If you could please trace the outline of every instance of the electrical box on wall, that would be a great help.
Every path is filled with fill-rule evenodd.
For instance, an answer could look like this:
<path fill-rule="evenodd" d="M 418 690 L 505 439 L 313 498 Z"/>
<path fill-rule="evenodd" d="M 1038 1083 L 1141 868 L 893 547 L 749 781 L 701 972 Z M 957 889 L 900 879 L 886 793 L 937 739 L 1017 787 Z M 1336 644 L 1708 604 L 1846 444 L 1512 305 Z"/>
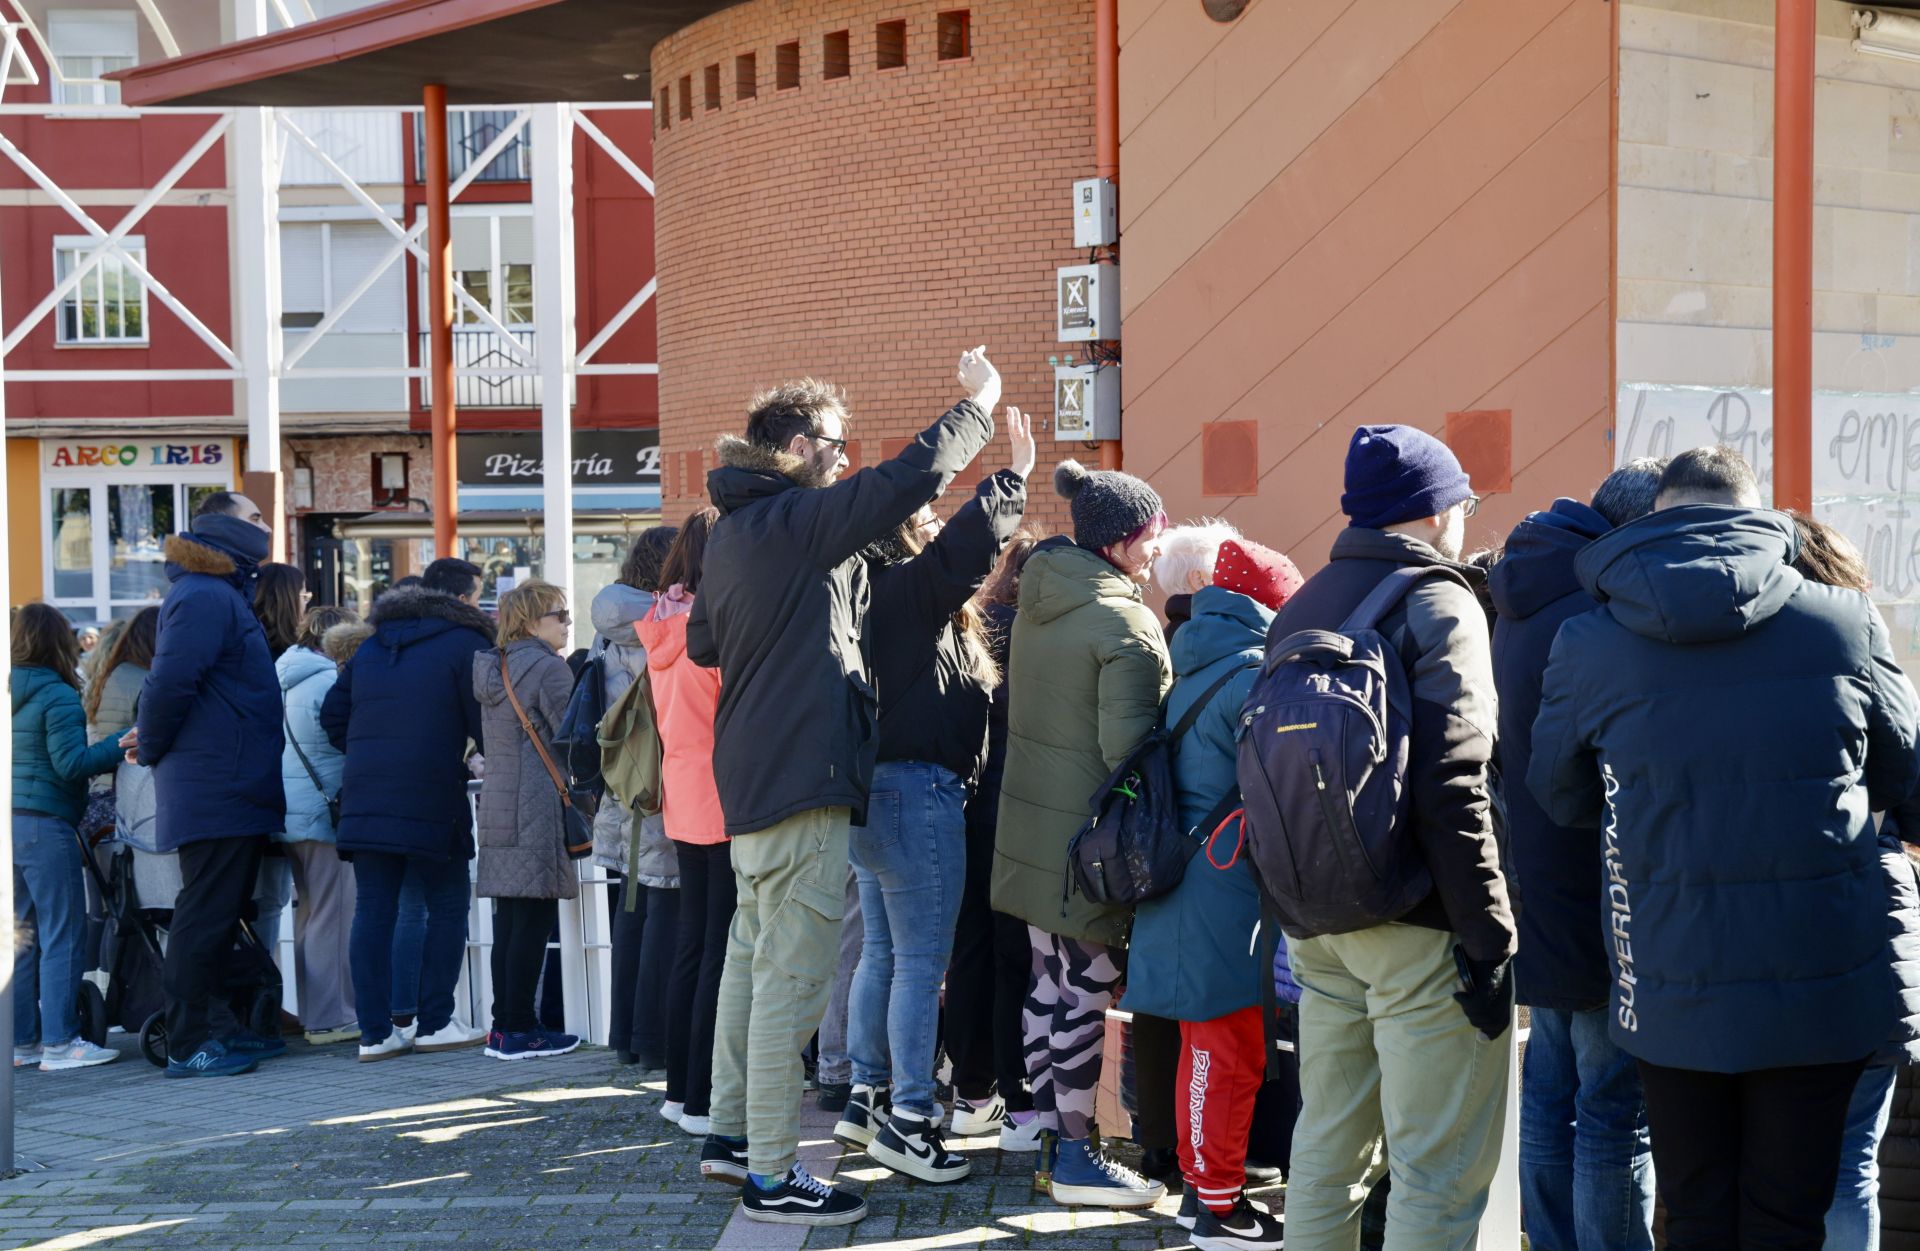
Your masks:
<path fill-rule="evenodd" d="M 1117 266 L 1093 264 L 1058 268 L 1056 282 L 1057 310 L 1056 317 L 1057 339 L 1070 342 L 1116 340 L 1120 338 L 1120 304 L 1119 271 Z"/>
<path fill-rule="evenodd" d="M 1080 248 L 1108 246 L 1117 242 L 1117 200 L 1115 183 L 1110 179 L 1085 179 L 1073 183 L 1074 221 L 1074 246 Z"/>
<path fill-rule="evenodd" d="M 1070 365 L 1055 367 L 1055 413 L 1054 430 L 1056 441 L 1089 442 L 1117 439 L 1120 435 L 1120 391 L 1117 365 Z"/>

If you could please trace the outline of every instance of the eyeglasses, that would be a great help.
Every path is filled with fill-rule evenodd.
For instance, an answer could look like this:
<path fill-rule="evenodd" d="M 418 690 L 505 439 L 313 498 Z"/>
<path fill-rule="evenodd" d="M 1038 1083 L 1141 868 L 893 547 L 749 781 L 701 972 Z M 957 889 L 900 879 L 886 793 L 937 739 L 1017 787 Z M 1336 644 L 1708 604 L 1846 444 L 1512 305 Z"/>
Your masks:
<path fill-rule="evenodd" d="M 1470 519 L 1475 516 L 1482 502 L 1482 498 L 1476 494 L 1470 494 L 1463 503 L 1463 516 Z"/>
<path fill-rule="evenodd" d="M 844 455 L 849 442 L 843 438 L 834 438 L 817 434 L 810 434 L 806 436 L 817 442 L 831 446 Z"/>
<path fill-rule="evenodd" d="M 550 617 L 555 618 L 563 625 L 570 625 L 572 622 L 571 612 L 566 609 L 559 609 L 542 614 L 542 619 Z"/>

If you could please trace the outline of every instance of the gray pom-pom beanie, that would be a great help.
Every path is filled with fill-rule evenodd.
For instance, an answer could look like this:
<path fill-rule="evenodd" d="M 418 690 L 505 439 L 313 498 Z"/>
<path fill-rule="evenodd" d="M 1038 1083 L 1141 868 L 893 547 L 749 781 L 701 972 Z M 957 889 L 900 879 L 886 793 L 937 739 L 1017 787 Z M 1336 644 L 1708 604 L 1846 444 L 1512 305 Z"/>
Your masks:
<path fill-rule="evenodd" d="M 1068 459 L 1058 465 L 1053 476 L 1056 493 L 1069 501 L 1076 544 L 1097 552 L 1120 542 L 1164 513 L 1163 501 L 1146 481 L 1119 471 L 1090 471 L 1076 460 Z"/>

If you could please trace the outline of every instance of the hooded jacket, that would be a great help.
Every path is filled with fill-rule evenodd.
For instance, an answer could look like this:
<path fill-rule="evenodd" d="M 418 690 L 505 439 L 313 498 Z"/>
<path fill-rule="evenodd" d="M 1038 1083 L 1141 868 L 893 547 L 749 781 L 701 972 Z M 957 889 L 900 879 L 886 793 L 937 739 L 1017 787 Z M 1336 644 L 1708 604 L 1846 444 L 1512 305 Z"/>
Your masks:
<path fill-rule="evenodd" d="M 476 872 L 477 894 L 495 898 L 572 899 L 579 895 L 579 876 L 565 850 L 562 803 L 552 777 L 508 696 L 500 665 L 501 650 L 491 649 L 475 654 L 471 670 L 474 690 L 482 708 L 489 750 L 478 806 L 479 860 Z M 504 650 L 515 694 L 533 728 L 552 753 L 551 742 L 571 696 L 573 675 L 565 660 L 543 640 L 528 638 L 509 643 Z"/>
<path fill-rule="evenodd" d="M 1269 647 L 1301 629 L 1336 629 L 1392 569 L 1402 566 L 1438 566 L 1456 571 L 1465 583 L 1430 577 L 1412 589 L 1378 625 L 1406 669 L 1413 701 L 1407 779 L 1411 793 L 1410 830 L 1434 884 L 1431 892 L 1398 921 L 1453 932 L 1472 959 L 1492 964 L 1514 954 L 1514 925 L 1494 819 L 1490 772 L 1498 718 L 1486 614 L 1470 586 L 1483 577 L 1474 567 L 1448 560 L 1427 544 L 1404 534 L 1350 526 L 1336 537 L 1329 562 L 1283 605 L 1269 633 Z"/>
<path fill-rule="evenodd" d="M 72 824 L 78 821 L 86 806 L 88 778 L 112 770 L 122 754 L 115 741 L 103 740 L 89 746 L 84 711 L 79 693 L 52 670 L 37 665 L 14 668 L 10 678 L 12 702 L 12 808 L 38 812 Z"/>
<path fill-rule="evenodd" d="M 1601 933 L 1609 962 L 1611 1035 L 1626 1052 L 1654 1064 L 1724 1073 L 1858 1060 L 1891 1037 L 1895 1012 L 1888 944 L 1887 885 L 1869 815 L 1910 796 L 1916 779 L 1914 691 L 1894 661 L 1881 615 L 1860 592 L 1806 582 L 1791 566 L 1799 538 L 1784 512 L 1694 504 L 1660 511 L 1595 540 L 1575 560 L 1581 583 L 1602 607 L 1562 626 L 1546 672 L 1527 782 L 1551 819 L 1563 825 L 1600 825 L 1607 905 Z"/>
<path fill-rule="evenodd" d="M 367 851 L 440 860 L 473 858 L 473 818 L 467 795 L 468 770 L 465 760 L 469 739 L 484 749 L 482 718 L 473 689 L 473 656 L 492 644 L 493 624 L 486 614 L 450 595 L 412 586 L 385 592 L 374 602 L 368 619 L 373 633 L 353 651 L 323 702 L 320 721 L 330 741 L 345 754 L 342 821 L 337 844 L 344 855 Z M 340 626 L 328 631 L 327 646 L 345 651 L 363 631 Z"/>
<path fill-rule="evenodd" d="M 647 648 L 657 726 L 663 745 L 663 812 L 666 835 L 674 841 L 708 846 L 726 841 L 725 820 L 713 773 L 714 721 L 719 701 L 720 673 L 696 664 L 687 656 L 687 628 L 694 599 L 677 586 L 664 593 L 637 629 Z"/>
<path fill-rule="evenodd" d="M 610 709 L 647 667 L 647 652 L 636 627 L 656 603 L 655 594 L 616 582 L 604 587 L 593 599 L 589 612 L 596 634 L 596 646 L 604 649 L 603 681 L 605 706 Z M 643 821 L 638 865 L 628 866 L 631 843 L 631 813 L 609 795 L 599 807 L 594 820 L 594 864 L 636 877 L 642 886 L 674 888 L 679 884 L 677 858 L 659 820 Z"/>
<path fill-rule="evenodd" d="M 919 555 L 894 554 L 886 544 L 868 556 L 872 595 L 869 630 L 878 700 L 879 761 L 919 761 L 939 765 L 969 786 L 977 780 L 986 757 L 990 692 L 970 668 L 963 638 L 952 620 L 992 571 L 1005 544 L 1023 520 L 1026 496 L 1025 481 L 1009 469 L 983 479 L 973 496 Z"/>
<path fill-rule="evenodd" d="M 1038 545 L 1022 571 L 1011 644 L 1008 741 L 996 837 L 991 891 L 992 907 L 1049 933 L 1110 946 L 1124 946 L 1132 909 L 1095 904 L 1068 887 L 1067 846 L 1091 813 L 1090 801 L 1119 763 L 1155 728 L 1172 675 L 1159 624 L 1143 602 L 1140 587 L 1101 556 L 1059 536 Z"/>
<path fill-rule="evenodd" d="M 280 689 L 264 631 L 252 612 L 251 592 L 258 561 L 265 556 L 267 535 L 257 527 L 232 516 L 210 515 L 193 519 L 193 533 L 169 536 L 164 547 L 170 589 L 160 611 L 154 659 L 138 702 L 138 761 L 153 768 L 156 847 L 166 853 L 187 843 L 222 838 L 265 835 L 283 829 L 285 809 L 280 760 L 283 747 Z"/>
<path fill-rule="evenodd" d="M 696 663 L 721 670 L 721 692 L 715 727 L 714 770 L 730 836 L 752 834 L 812 808 L 847 807 L 862 824 L 877 751 L 876 698 L 864 637 L 870 590 L 862 550 L 887 537 L 975 457 L 992 433 L 991 418 L 977 403 L 964 399 L 908 444 L 901 454 L 824 488 L 805 488 L 803 462 L 730 437 L 717 445 L 721 465 L 708 476 L 709 496 L 722 515 L 709 536 L 701 586 L 688 623 L 688 652 Z"/>
<path fill-rule="evenodd" d="M 345 758 L 328 738 L 320 723 L 321 706 L 337 680 L 338 668 L 328 656 L 299 645 L 284 651 L 275 664 L 285 706 L 283 725 L 289 736 L 282 757 L 282 779 L 287 801 L 287 817 L 284 833 L 276 835 L 276 841 L 334 843 L 337 838 L 327 801 L 340 795 Z"/>
<path fill-rule="evenodd" d="M 1566 620 L 1596 608 L 1575 574 L 1575 557 L 1593 540 L 1613 528 L 1606 518 L 1585 504 L 1559 498 L 1548 511 L 1531 513 L 1514 529 L 1488 579 L 1498 617 L 1492 635 L 1493 670 L 1499 699 L 1498 761 L 1507 804 L 1511 882 L 1516 898 L 1517 950 L 1515 956 L 1516 997 L 1521 1004 L 1575 1012 L 1602 1007 L 1607 997 L 1608 963 L 1599 935 L 1603 893 L 1599 834 L 1596 829 L 1572 829 L 1553 823 L 1525 785 L 1542 678 L 1555 635 Z"/>
<path fill-rule="evenodd" d="M 1138 905 L 1129 954 L 1126 1005 L 1130 1010 L 1177 1021 L 1208 1021 L 1261 1003 L 1263 964 L 1254 937 L 1260 921 L 1259 889 L 1246 864 L 1236 857 L 1237 822 L 1194 855 L 1173 891 Z M 1172 764 L 1180 821 L 1190 837 L 1205 844 L 1214 831 L 1201 823 L 1236 782 L 1239 714 L 1257 675 L 1273 613 L 1247 596 L 1210 585 L 1193 595 L 1189 613 L 1170 649 L 1175 679 L 1164 715 L 1175 725 L 1222 676 L 1234 675 L 1213 697 L 1175 750 Z"/>

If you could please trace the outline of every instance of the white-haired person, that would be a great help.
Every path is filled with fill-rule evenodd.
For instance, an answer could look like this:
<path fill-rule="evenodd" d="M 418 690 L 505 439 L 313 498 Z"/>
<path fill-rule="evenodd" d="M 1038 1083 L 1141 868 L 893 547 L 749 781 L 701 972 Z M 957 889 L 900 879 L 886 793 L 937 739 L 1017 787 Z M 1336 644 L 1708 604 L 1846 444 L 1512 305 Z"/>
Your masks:
<path fill-rule="evenodd" d="M 1168 529 L 1163 533 L 1161 553 L 1154 567 L 1154 582 L 1167 598 L 1165 608 L 1167 621 L 1164 630 L 1169 646 L 1176 631 L 1189 619 L 1191 596 L 1212 583 L 1214 569 L 1222 542 L 1243 538 L 1235 526 L 1220 518 L 1204 517 Z"/>

